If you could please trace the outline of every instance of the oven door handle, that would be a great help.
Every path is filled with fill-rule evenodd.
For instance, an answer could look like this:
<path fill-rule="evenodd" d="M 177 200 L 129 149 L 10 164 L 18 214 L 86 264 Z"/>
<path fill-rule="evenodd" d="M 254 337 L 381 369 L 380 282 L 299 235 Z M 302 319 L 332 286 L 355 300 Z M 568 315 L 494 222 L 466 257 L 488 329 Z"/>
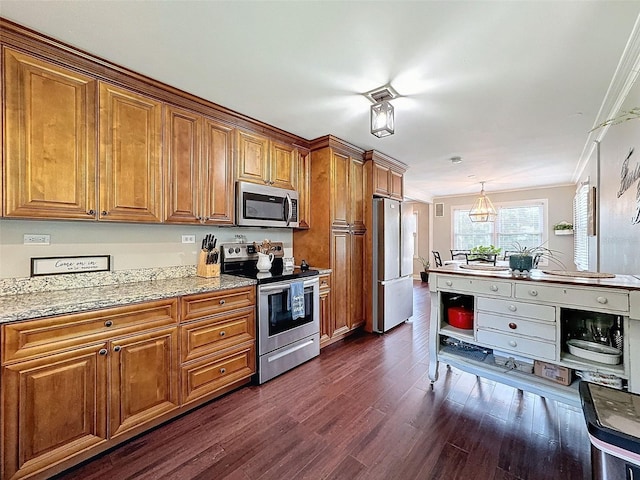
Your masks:
<path fill-rule="evenodd" d="M 275 291 L 282 292 L 289 289 L 292 282 L 288 282 L 283 285 L 282 283 L 278 284 L 266 285 L 262 285 L 258 288 L 260 292 L 268 292 L 270 293 Z M 309 286 L 313 287 L 315 284 L 319 284 L 319 279 L 315 276 L 314 279 L 304 281 L 304 287 L 309 287 Z"/>

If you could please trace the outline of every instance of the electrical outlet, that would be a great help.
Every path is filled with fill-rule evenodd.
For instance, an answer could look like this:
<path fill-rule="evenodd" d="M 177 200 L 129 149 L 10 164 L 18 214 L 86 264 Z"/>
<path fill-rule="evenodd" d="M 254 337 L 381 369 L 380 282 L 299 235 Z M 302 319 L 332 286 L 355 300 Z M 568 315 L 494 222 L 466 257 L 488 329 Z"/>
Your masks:
<path fill-rule="evenodd" d="M 185 244 L 194 244 L 195 242 L 195 235 L 182 235 L 182 243 Z"/>
<path fill-rule="evenodd" d="M 23 241 L 24 245 L 50 245 L 50 234 L 24 234 Z"/>

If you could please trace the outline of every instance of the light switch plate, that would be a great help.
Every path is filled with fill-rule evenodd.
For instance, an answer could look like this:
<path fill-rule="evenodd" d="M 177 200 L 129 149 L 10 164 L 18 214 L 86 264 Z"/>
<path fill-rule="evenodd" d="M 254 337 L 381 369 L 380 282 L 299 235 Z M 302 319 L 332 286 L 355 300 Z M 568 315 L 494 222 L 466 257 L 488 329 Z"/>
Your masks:
<path fill-rule="evenodd" d="M 195 242 L 195 235 L 182 235 L 182 243 L 185 244 L 194 244 Z"/>

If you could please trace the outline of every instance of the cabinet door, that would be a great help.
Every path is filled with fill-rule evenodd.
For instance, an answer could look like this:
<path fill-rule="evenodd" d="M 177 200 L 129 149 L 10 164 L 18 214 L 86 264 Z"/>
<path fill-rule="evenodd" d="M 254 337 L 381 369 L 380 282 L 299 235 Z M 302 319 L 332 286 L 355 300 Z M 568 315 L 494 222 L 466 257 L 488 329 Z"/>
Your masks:
<path fill-rule="evenodd" d="M 4 144 L 6 176 L 5 181 L 5 216 L 12 217 L 79 219 L 94 220 L 96 203 L 95 178 L 97 160 L 95 150 L 96 133 L 95 122 L 96 83 L 94 79 L 66 69 L 5 48 L 4 55 L 4 111 L 5 127 Z"/>
<path fill-rule="evenodd" d="M 350 234 L 350 250 L 349 263 L 350 265 L 348 294 L 350 307 L 349 324 L 349 328 L 355 328 L 361 325 L 365 322 L 365 301 L 371 301 L 370 297 L 364 289 L 364 271 L 365 249 L 365 235 L 363 231 Z"/>
<path fill-rule="evenodd" d="M 232 150 L 233 146 L 233 129 L 226 125 L 215 122 L 205 118 L 203 159 L 201 169 L 202 179 L 200 187 L 202 193 L 203 205 L 201 209 L 201 214 L 205 222 L 219 224 L 232 224 L 234 219 L 234 195 Z"/>
<path fill-rule="evenodd" d="M 349 207 L 349 222 L 352 230 L 356 230 L 364 232 L 365 228 L 364 183 L 364 173 L 363 162 L 355 159 L 351 159 L 349 165 L 349 187 L 348 189 L 349 199 L 348 203 Z"/>
<path fill-rule="evenodd" d="M 199 170 L 201 151 L 201 145 L 202 117 L 194 113 L 171 106 L 167 106 L 165 114 L 165 141 L 164 156 L 166 173 L 165 198 L 166 217 L 165 221 L 169 223 L 195 223 L 199 220 L 198 211 L 198 198 L 201 191 L 199 187 Z"/>
<path fill-rule="evenodd" d="M 329 277 L 327 274 L 320 277 L 320 289 L 319 293 L 320 309 L 320 344 L 321 346 L 331 339 L 331 328 L 332 316 L 331 305 L 330 290 L 328 281 Z"/>
<path fill-rule="evenodd" d="M 238 131 L 238 136 L 237 179 L 254 183 L 264 184 L 268 184 L 269 180 L 269 161 L 268 154 L 269 140 L 265 137 L 242 131 Z"/>
<path fill-rule="evenodd" d="M 331 203 L 331 211 L 333 212 L 332 227 L 337 228 L 343 227 L 348 228 L 350 219 L 349 213 L 351 201 L 350 202 L 351 194 L 349 191 L 349 180 L 350 160 L 348 156 L 333 152 L 331 160 L 331 171 L 333 175 L 332 196 Z"/>
<path fill-rule="evenodd" d="M 386 196 L 390 195 L 391 187 L 389 181 L 389 168 L 373 163 L 373 178 L 374 194 Z"/>
<path fill-rule="evenodd" d="M 2 478 L 23 477 L 64 460 L 106 441 L 106 403 L 107 361 L 105 343 L 4 366 L 2 376 L 2 435 L 3 439 L 2 466 Z"/>
<path fill-rule="evenodd" d="M 269 184 L 281 188 L 295 190 L 296 186 L 297 165 L 294 146 L 272 142 L 271 147 L 269 179 Z"/>
<path fill-rule="evenodd" d="M 351 235 L 345 231 L 333 231 L 331 235 L 332 255 L 332 273 L 333 277 L 332 296 L 333 325 L 330 332 L 331 336 L 343 334 L 350 330 L 350 315 L 351 315 L 348 292 L 350 280 L 350 268 L 349 264 L 350 252 L 350 239 Z"/>
<path fill-rule="evenodd" d="M 394 171 L 390 171 L 390 183 L 391 187 L 390 194 L 391 198 L 403 201 L 403 175 Z"/>
<path fill-rule="evenodd" d="M 173 327 L 150 333 L 129 337 L 111 342 L 109 355 L 110 361 L 110 437 L 115 437 L 156 418 L 178 407 L 177 351 L 177 328 Z"/>
<path fill-rule="evenodd" d="M 311 216 L 311 206 L 310 202 L 311 192 L 310 182 L 311 174 L 311 157 L 310 150 L 298 148 L 297 151 L 298 160 L 297 181 L 297 188 L 299 196 L 298 205 L 298 212 L 299 228 L 309 229 L 311 224 L 310 218 Z"/>
<path fill-rule="evenodd" d="M 161 222 L 161 176 L 160 159 L 162 131 L 161 103 L 145 96 L 107 84 L 100 83 L 100 206 L 99 219 L 104 220 L 143 222 Z"/>

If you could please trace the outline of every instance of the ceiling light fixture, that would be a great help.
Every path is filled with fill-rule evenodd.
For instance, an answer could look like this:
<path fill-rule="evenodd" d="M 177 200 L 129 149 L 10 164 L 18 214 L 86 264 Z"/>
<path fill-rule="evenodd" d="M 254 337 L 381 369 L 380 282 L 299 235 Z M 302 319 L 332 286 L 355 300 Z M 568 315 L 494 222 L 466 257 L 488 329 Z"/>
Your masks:
<path fill-rule="evenodd" d="M 462 163 L 462 158 L 459 156 L 453 156 L 455 157 L 451 157 L 450 160 L 452 163 L 453 164 L 458 164 Z"/>
<path fill-rule="evenodd" d="M 370 123 L 371 133 L 380 138 L 393 135 L 395 130 L 394 108 L 388 101 L 395 98 L 399 95 L 389 84 L 363 94 L 372 101 Z"/>
<path fill-rule="evenodd" d="M 480 196 L 475 202 L 469 213 L 470 220 L 473 222 L 491 222 L 495 221 L 497 214 L 495 209 L 490 199 L 484 194 L 484 181 L 480 182 L 482 186 Z"/>

